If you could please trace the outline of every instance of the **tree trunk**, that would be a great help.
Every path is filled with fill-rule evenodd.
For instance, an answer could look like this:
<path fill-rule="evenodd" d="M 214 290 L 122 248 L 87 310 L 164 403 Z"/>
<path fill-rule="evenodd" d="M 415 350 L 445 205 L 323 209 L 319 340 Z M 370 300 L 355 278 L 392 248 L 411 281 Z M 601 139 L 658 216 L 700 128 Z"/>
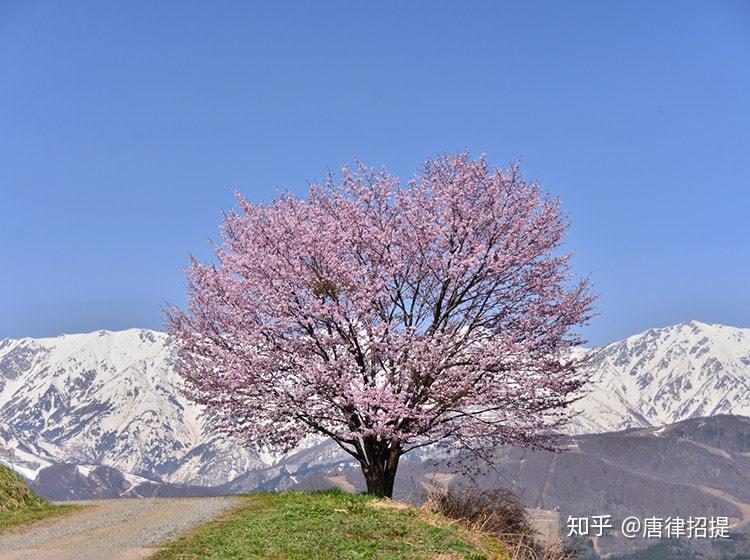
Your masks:
<path fill-rule="evenodd" d="M 365 476 L 366 485 L 368 494 L 372 494 L 379 497 L 386 497 L 391 498 L 393 493 L 393 489 L 395 478 L 395 472 L 390 472 L 385 469 L 368 469 L 365 473 L 365 469 L 363 469 L 363 473 Z"/>
<path fill-rule="evenodd" d="M 396 448 L 390 449 L 372 449 L 372 456 L 368 457 L 368 461 L 361 464 L 362 471 L 365 479 L 367 489 L 366 492 L 375 496 L 391 498 L 393 494 L 394 484 L 400 456 L 400 449 Z"/>

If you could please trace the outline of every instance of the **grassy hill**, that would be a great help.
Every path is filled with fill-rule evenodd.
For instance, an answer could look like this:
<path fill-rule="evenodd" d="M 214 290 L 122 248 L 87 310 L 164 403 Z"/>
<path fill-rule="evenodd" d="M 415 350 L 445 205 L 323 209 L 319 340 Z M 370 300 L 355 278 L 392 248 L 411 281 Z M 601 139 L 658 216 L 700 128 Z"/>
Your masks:
<path fill-rule="evenodd" d="M 8 468 L 0 464 L 0 513 L 3 513 L 45 506 L 47 501 L 35 495 L 27 486 L 21 477 Z"/>
<path fill-rule="evenodd" d="M 155 556 L 153 560 L 205 559 L 222 560 L 226 559 L 325 560 L 369 559 L 388 560 L 423 560 L 439 558 L 446 560 L 509 559 L 505 547 L 492 537 L 465 528 L 457 522 L 436 514 L 363 495 L 348 494 L 338 491 L 308 493 L 296 492 L 266 493 L 247 495 L 241 507 L 179 539 Z"/>
<path fill-rule="evenodd" d="M 30 490 L 21 477 L 8 468 L 0 464 L 0 531 L 10 526 L 56 515 L 69 511 L 74 506 L 56 506 L 44 499 L 37 496 Z"/>

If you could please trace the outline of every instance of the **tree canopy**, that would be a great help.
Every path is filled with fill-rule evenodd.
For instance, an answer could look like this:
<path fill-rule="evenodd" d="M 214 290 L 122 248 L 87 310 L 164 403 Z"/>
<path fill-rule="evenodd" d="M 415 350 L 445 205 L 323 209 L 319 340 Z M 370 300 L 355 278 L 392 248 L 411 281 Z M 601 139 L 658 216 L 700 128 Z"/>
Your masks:
<path fill-rule="evenodd" d="M 453 445 L 476 450 L 503 443 L 533 445 L 544 440 L 565 418 L 565 409 L 584 381 L 570 349 L 582 342 L 575 328 L 589 319 L 593 297 L 587 281 L 572 274 L 569 254 L 561 250 L 567 224 L 558 201 L 547 196 L 537 184 L 523 180 L 516 165 L 502 171 L 464 153 L 427 160 L 422 173 L 404 184 L 386 172 L 358 165 L 311 187 L 306 197 L 283 194 L 268 204 L 253 204 L 238 195 L 238 210 L 226 213 L 215 263 L 190 262 L 187 310 L 171 309 L 168 322 L 179 353 L 178 367 L 191 396 L 216 418 L 218 429 L 242 436 L 254 444 L 289 450 L 308 434 L 325 434 L 360 462 L 370 492 L 390 496 L 400 456 L 416 448 L 448 440 Z"/>

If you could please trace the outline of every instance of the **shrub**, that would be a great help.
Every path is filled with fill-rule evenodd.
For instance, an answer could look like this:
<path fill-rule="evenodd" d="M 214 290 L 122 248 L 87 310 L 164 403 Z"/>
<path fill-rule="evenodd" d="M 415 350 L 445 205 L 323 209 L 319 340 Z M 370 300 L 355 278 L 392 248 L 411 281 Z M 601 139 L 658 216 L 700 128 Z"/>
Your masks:
<path fill-rule="evenodd" d="M 434 489 L 429 492 L 424 507 L 455 520 L 471 529 L 490 535 L 502 541 L 510 551 L 512 560 L 576 560 L 576 552 L 568 549 L 559 543 L 544 543 L 540 542 L 529 513 L 514 491 L 503 488 L 485 490 L 472 486 L 462 488 Z"/>

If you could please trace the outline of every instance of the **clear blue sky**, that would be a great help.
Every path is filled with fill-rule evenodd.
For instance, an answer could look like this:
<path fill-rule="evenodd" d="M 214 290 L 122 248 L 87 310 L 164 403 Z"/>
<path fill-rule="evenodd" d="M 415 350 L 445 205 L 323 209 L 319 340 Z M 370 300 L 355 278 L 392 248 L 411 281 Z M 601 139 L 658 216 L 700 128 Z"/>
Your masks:
<path fill-rule="evenodd" d="M 560 197 L 573 222 L 567 246 L 576 251 L 575 269 L 590 276 L 599 294 L 599 315 L 585 331 L 593 344 L 607 342 L 647 328 L 692 319 L 750 327 L 750 2 L 603 2 L 104 2 L 0 1 L 0 337 L 40 336 L 137 326 L 161 328 L 164 303 L 184 303 L 184 268 L 189 250 L 207 259 L 209 238 L 216 238 L 222 210 L 233 205 L 232 188 L 255 200 L 267 200 L 282 188 L 302 192 L 329 169 L 358 158 L 407 177 L 428 155 L 467 149 L 503 166 L 521 156 L 525 175 Z"/>

